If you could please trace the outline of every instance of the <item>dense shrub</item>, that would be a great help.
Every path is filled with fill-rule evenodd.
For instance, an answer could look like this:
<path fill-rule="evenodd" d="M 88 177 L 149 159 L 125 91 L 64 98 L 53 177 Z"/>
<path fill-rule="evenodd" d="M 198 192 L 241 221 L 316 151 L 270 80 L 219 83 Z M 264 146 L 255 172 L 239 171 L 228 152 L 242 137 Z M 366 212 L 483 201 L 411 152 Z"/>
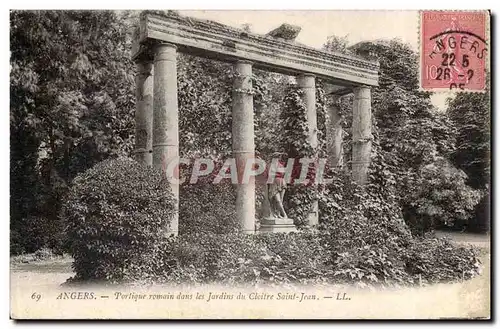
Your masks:
<path fill-rule="evenodd" d="M 414 233 L 421 234 L 438 226 L 453 226 L 455 222 L 466 223 L 474 216 L 474 211 L 481 198 L 481 192 L 472 188 L 466 184 L 467 176 L 463 171 L 454 167 L 446 159 L 439 159 L 433 163 L 424 166 L 416 173 L 407 175 L 405 183 L 406 193 L 402 201 L 404 205 L 405 214 L 405 218 Z"/>
<path fill-rule="evenodd" d="M 395 238 L 386 241 L 382 240 L 375 244 L 351 245 L 344 243 L 335 244 L 335 239 L 331 242 L 333 256 L 332 263 L 334 281 L 348 284 L 356 282 L 362 285 L 373 284 L 395 285 L 429 284 L 469 279 L 478 273 L 480 264 L 477 251 L 471 247 L 454 246 L 450 241 L 443 239 L 429 239 L 411 238 L 403 243 Z"/>
<path fill-rule="evenodd" d="M 339 284 L 356 284 L 361 287 L 369 285 L 397 285 L 428 284 L 468 279 L 478 273 L 480 263 L 473 248 L 459 247 L 444 239 L 391 238 L 384 240 L 380 234 L 377 241 L 370 241 L 365 230 L 357 241 L 347 239 L 351 232 L 330 226 L 323 230 L 253 235 L 238 233 L 223 234 L 219 235 L 198 233 L 176 237 L 163 246 L 157 254 L 160 266 L 150 267 L 142 275 L 142 282 L 155 283 L 181 283 L 198 284 L 215 283 L 227 285 L 242 284 Z M 349 219 L 356 224 L 342 223 L 351 228 L 358 226 L 370 226 L 374 233 L 377 228 L 377 224 L 362 223 L 356 218 Z"/>
<path fill-rule="evenodd" d="M 331 252 L 330 263 L 334 269 L 334 276 L 337 282 L 350 282 L 354 281 L 366 283 L 394 282 L 402 284 L 409 281 L 405 272 L 404 263 L 399 257 L 400 251 L 410 243 L 412 238 L 410 233 L 403 221 L 399 206 L 394 200 L 390 201 L 381 193 L 379 185 L 370 185 L 363 187 L 352 181 L 348 175 L 342 172 L 338 172 L 331 175 L 334 180 L 332 184 L 328 184 L 322 191 L 320 199 L 320 207 L 323 219 L 321 225 L 324 232 L 322 236 L 325 244 Z"/>
<path fill-rule="evenodd" d="M 120 158 L 102 162 L 76 177 L 62 210 L 62 217 L 66 224 L 66 231 L 74 261 L 73 266 L 76 273 L 75 279 L 116 281 L 134 278 L 135 274 L 151 272 L 150 266 L 156 265 L 158 248 L 162 245 L 166 235 L 165 230 L 176 210 L 172 195 L 166 182 L 162 180 L 160 172 L 127 158 Z"/>
<path fill-rule="evenodd" d="M 10 253 L 13 255 L 28 253 L 32 253 L 47 248 L 58 254 L 61 254 L 66 251 L 62 229 L 62 225 L 58 219 L 49 219 L 44 216 L 29 216 L 18 222 L 26 227 L 20 232 L 17 230 L 11 230 L 11 248 Z"/>
<path fill-rule="evenodd" d="M 46 248 L 42 248 L 33 253 L 23 254 L 10 257 L 10 264 L 23 264 L 38 263 L 47 261 L 64 260 L 68 255 L 55 254 L 52 249 Z"/>
<path fill-rule="evenodd" d="M 451 241 L 447 239 L 427 238 L 428 239 L 415 238 L 406 250 L 402 250 L 402 257 L 406 265 L 406 270 L 412 277 L 417 278 L 423 283 L 429 283 L 446 282 L 461 279 L 469 279 L 477 274 L 480 263 L 477 252 L 473 248 L 453 245 Z"/>
<path fill-rule="evenodd" d="M 410 232 L 405 224 L 398 204 L 394 198 L 387 198 L 378 184 L 369 184 L 363 187 L 351 180 L 348 173 L 342 172 L 330 172 L 326 178 L 333 179 L 332 183 L 322 186 L 319 200 L 319 204 L 323 226 L 330 229 L 333 233 L 337 232 L 350 243 L 355 244 L 359 242 L 372 243 L 373 241 L 384 240 L 393 237 L 403 240 L 410 238 Z"/>
<path fill-rule="evenodd" d="M 288 185 L 287 188 L 284 199 L 285 208 L 289 210 L 287 213 L 290 218 L 294 219 L 294 223 L 297 227 L 301 228 L 305 228 L 308 224 L 308 216 L 311 211 L 313 202 L 317 199 L 317 191 L 309 186 L 301 185 Z"/>
<path fill-rule="evenodd" d="M 333 269 L 334 281 L 347 283 L 358 282 L 362 285 L 371 284 L 391 284 L 434 283 L 471 277 L 478 269 L 477 254 L 471 249 L 453 246 L 450 242 L 440 239 L 421 239 L 413 237 L 404 221 L 399 205 L 395 198 L 387 197 L 388 192 L 381 188 L 380 184 L 369 184 L 364 187 L 359 186 L 341 173 L 333 174 L 334 182 L 325 187 L 321 194 L 320 203 L 323 218 L 321 238 L 323 246 L 330 251 L 329 262 Z"/>
<path fill-rule="evenodd" d="M 189 234 L 195 232 L 227 233 L 232 232 L 238 229 L 236 220 L 235 203 L 236 197 L 234 189 L 230 182 L 222 182 L 219 184 L 207 184 L 203 183 L 193 184 L 184 184 L 180 186 L 180 196 L 179 215 L 182 219 L 179 224 L 179 230 L 180 234 Z"/>
<path fill-rule="evenodd" d="M 470 248 L 458 247 L 443 239 L 422 239 L 413 237 L 404 221 L 399 205 L 394 198 L 389 198 L 379 184 L 358 185 L 343 173 L 330 173 L 334 183 L 320 187 L 319 200 L 323 220 L 318 229 L 290 233 L 249 235 L 232 231 L 238 226 L 229 222 L 235 217 L 230 213 L 223 214 L 224 203 L 234 206 L 234 200 L 217 193 L 224 191 L 224 184 L 205 184 L 189 186 L 186 190 L 192 195 L 185 195 L 183 213 L 192 217 L 180 218 L 181 224 L 186 218 L 191 228 L 185 225 L 183 234 L 176 237 L 165 238 L 160 232 L 173 208 L 166 190 L 153 179 L 142 185 L 131 181 L 146 179 L 135 171 L 150 171 L 148 178 L 158 174 L 129 160 L 115 160 L 99 165 L 78 177 L 71 192 L 71 197 L 64 209 L 69 221 L 77 278 L 116 281 L 130 280 L 151 283 L 187 283 L 192 284 L 221 283 L 226 285 L 239 284 L 279 284 L 288 283 L 309 284 L 354 283 L 360 286 L 373 285 L 394 285 L 429 284 L 470 278 L 479 271 L 479 263 L 476 251 Z M 225 216 L 229 226 L 221 226 L 219 215 Z M 163 202 L 148 201 L 152 195 L 158 195 Z M 215 190 L 215 196 L 207 192 Z M 138 192 L 129 191 L 134 187 Z"/>
<path fill-rule="evenodd" d="M 265 282 L 270 283 L 287 283 L 291 282 L 304 283 L 324 282 L 330 277 L 326 274 L 332 270 L 326 267 L 325 256 L 328 252 L 323 247 L 320 240 L 315 233 L 300 232 L 302 233 L 284 233 L 252 235 L 237 233 L 215 235 L 202 233 L 180 236 L 165 245 L 162 262 L 166 265 L 160 275 L 153 280 L 157 282 L 196 283 L 213 283 L 236 284 Z M 152 278 L 147 273 L 144 278 Z"/>
<path fill-rule="evenodd" d="M 213 184 L 213 181 L 224 161 L 217 161 L 215 169 L 208 175 L 199 177 L 195 184 L 190 184 L 190 176 L 193 170 L 192 165 L 184 166 L 181 172 L 181 179 L 184 179 L 184 183 L 180 185 L 180 194 L 179 217 L 183 219 L 179 221 L 179 234 L 192 234 L 198 232 L 202 232 L 218 234 L 234 232 L 238 229 L 238 224 L 236 220 L 236 211 L 235 207 L 236 199 L 236 193 L 234 187 L 229 179 L 224 179 L 218 184 Z"/>

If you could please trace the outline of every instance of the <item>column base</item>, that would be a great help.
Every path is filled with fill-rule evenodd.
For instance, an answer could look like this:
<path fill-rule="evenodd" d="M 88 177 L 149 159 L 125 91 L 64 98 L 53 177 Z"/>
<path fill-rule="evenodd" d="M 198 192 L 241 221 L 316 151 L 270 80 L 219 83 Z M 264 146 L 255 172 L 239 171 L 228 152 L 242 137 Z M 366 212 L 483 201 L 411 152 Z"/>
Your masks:
<path fill-rule="evenodd" d="M 296 232 L 297 230 L 296 226 L 293 223 L 293 219 L 287 218 L 272 218 L 268 217 L 261 220 L 260 226 L 259 233 L 277 233 Z"/>

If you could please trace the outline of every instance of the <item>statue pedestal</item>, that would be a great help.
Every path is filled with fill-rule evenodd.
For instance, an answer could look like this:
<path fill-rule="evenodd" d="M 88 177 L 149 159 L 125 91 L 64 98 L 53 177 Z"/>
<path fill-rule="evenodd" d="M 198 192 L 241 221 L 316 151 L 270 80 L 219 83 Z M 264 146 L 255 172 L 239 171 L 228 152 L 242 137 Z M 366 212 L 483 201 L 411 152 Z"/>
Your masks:
<path fill-rule="evenodd" d="M 268 217 L 261 220 L 259 232 L 261 233 L 265 233 L 272 232 L 270 233 L 292 232 L 297 231 L 292 219 L 288 218 L 272 218 Z"/>

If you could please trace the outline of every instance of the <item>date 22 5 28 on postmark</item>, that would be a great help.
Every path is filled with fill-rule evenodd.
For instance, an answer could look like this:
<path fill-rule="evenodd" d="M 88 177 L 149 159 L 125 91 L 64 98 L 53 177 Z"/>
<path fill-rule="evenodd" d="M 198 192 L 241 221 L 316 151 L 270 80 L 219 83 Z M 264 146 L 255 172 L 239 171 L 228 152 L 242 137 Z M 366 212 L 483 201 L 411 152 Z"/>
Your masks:
<path fill-rule="evenodd" d="M 486 86 L 486 63 L 488 57 L 487 26 L 489 22 L 489 13 L 485 11 L 420 11 L 420 26 L 421 80 L 420 78 L 421 88 L 425 90 L 444 90 L 483 91 Z"/>

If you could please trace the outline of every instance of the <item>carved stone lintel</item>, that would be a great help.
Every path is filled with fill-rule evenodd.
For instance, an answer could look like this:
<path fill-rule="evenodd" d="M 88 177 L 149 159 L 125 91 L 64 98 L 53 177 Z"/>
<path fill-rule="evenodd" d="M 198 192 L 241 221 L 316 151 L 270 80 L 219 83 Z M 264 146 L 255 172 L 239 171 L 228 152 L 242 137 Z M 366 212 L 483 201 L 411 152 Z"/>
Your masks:
<path fill-rule="evenodd" d="M 205 56 L 215 57 L 219 60 L 230 62 L 240 59 L 253 61 L 255 68 L 269 70 L 290 75 L 295 75 L 301 73 L 313 73 L 319 78 L 346 86 L 351 86 L 361 84 L 378 86 L 378 77 L 379 63 L 355 56 L 329 52 L 313 48 L 293 41 L 296 27 L 280 28 L 268 35 L 260 35 L 248 32 L 242 37 L 243 30 L 234 28 L 216 22 L 155 12 L 148 12 L 142 16 L 140 30 L 133 47 L 132 56 L 137 57 L 141 51 L 148 51 L 142 47 L 138 46 L 148 40 L 161 40 L 179 45 L 179 51 Z"/>

